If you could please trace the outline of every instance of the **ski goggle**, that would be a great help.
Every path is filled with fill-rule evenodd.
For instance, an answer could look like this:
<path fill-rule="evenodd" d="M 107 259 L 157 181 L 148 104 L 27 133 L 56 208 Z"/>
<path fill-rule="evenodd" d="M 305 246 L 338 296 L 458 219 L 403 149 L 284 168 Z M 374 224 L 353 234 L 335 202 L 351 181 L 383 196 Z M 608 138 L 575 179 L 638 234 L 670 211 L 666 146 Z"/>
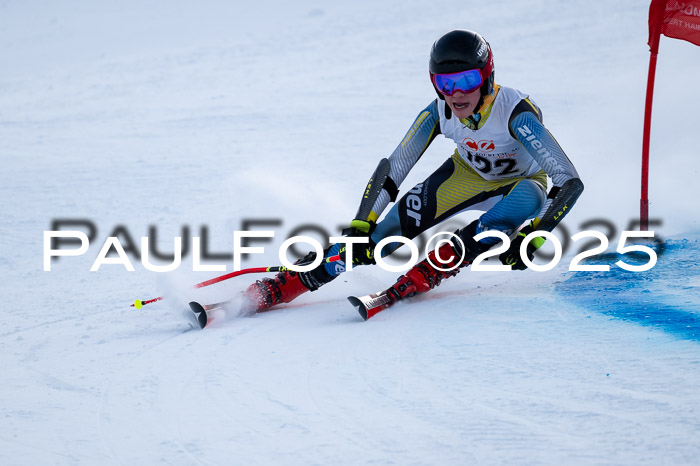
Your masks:
<path fill-rule="evenodd" d="M 455 73 L 443 74 L 431 74 L 431 79 L 438 92 L 447 96 L 452 96 L 456 91 L 460 91 L 467 93 L 472 91 L 478 88 L 482 85 L 483 81 L 481 70 L 477 69 L 473 69 Z"/>

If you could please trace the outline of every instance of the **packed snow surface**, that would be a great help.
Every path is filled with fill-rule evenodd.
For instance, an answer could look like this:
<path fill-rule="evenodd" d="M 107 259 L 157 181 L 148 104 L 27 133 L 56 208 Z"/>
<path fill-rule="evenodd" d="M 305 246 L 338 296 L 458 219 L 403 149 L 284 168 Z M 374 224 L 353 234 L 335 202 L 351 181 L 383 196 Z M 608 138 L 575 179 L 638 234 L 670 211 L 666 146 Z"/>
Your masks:
<path fill-rule="evenodd" d="M 622 230 L 634 230 L 638 216 L 641 134 L 648 59 L 646 2 L 442 2 L 354 2 L 78 2 L 0 1 L 0 288 L 3 300 L 0 330 L 0 464 L 246 464 L 697 464 L 700 453 L 700 208 L 695 201 L 699 166 L 696 144 L 700 47 L 662 37 L 654 104 L 650 198 L 659 262 L 647 272 L 625 272 L 614 263 L 649 260 L 615 253 Z M 416 115 L 435 97 L 426 72 L 429 49 L 435 39 L 455 27 L 482 32 L 494 50 L 497 82 L 529 93 L 543 110 L 545 123 L 576 166 L 587 189 L 558 232 L 566 248 L 561 263 L 549 272 L 462 272 L 432 292 L 399 304 L 364 323 L 345 297 L 375 292 L 392 284 L 399 274 L 362 267 L 278 310 L 249 316 L 232 310 L 203 331 L 192 329 L 182 315 L 188 301 L 216 302 L 236 295 L 258 276 L 241 277 L 195 291 L 191 285 L 225 272 L 192 272 L 192 236 L 206 237 L 209 254 L 232 254 L 234 229 L 274 230 L 275 238 L 242 264 L 246 267 L 276 265 L 280 242 L 305 224 L 322 228 L 301 234 L 334 234 L 353 217 L 367 181 L 378 162 L 400 142 Z M 94 234 L 86 255 L 55 259 L 45 272 L 43 235 L 57 221 L 83 221 L 72 228 Z M 607 254 L 582 263 L 610 265 L 605 272 L 572 272 L 567 269 L 581 246 L 567 238 L 582 230 L 600 230 L 611 240 Z M 181 235 L 191 249 L 176 272 L 147 271 L 138 258 L 141 236 L 148 236 L 162 254 L 172 253 L 174 237 Z M 433 172 L 454 149 L 451 141 L 436 139 L 402 187 L 404 192 Z M 111 263 L 89 270 L 110 235 L 119 237 L 136 271 Z M 129 303 L 163 295 L 167 298 L 136 311 Z M 475 213 L 451 219 L 448 232 L 471 221 Z M 230 258 L 204 261 L 233 270 Z"/>

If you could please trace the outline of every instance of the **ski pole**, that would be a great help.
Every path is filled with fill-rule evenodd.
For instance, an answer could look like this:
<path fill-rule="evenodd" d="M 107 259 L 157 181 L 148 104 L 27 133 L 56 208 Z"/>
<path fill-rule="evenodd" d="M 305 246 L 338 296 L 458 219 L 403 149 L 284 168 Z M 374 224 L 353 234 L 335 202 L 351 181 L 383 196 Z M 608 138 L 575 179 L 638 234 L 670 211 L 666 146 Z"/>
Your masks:
<path fill-rule="evenodd" d="M 208 286 L 242 275 L 256 273 L 280 272 L 289 270 L 289 268 L 282 266 L 272 266 L 270 267 L 261 267 L 244 269 L 236 271 L 217 277 L 204 281 L 193 286 L 196 289 Z M 165 299 L 163 295 L 159 297 L 146 300 L 137 300 L 130 306 L 140 310 L 145 305 Z M 331 263 L 340 260 L 340 255 L 336 255 L 324 259 L 323 263 Z M 307 265 L 310 263 L 300 264 L 301 265 Z"/>

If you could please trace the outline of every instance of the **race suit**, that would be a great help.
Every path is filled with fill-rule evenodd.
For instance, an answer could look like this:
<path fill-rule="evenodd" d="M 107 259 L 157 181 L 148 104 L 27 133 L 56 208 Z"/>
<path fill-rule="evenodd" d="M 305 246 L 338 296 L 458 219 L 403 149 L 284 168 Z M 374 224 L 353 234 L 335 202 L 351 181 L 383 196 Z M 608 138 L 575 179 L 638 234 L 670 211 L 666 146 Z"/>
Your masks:
<path fill-rule="evenodd" d="M 476 232 L 495 229 L 511 236 L 525 221 L 534 218 L 538 230 L 551 231 L 571 209 L 583 189 L 578 173 L 560 146 L 542 123 L 542 111 L 528 96 L 515 89 L 496 85 L 477 113 L 468 118 L 459 119 L 453 116 L 445 101 L 439 98 L 428 105 L 418 116 L 404 138 L 388 159 L 390 164 L 389 178 L 366 220 L 374 223 L 395 197 L 401 184 L 437 135 L 442 134 L 456 142 L 457 149 L 436 171 L 403 195 L 371 233 L 370 237 L 374 245 L 387 236 L 402 236 L 410 239 L 457 214 L 469 210 L 486 211 L 480 218 Z M 345 269 L 343 262 L 326 264 L 327 273 L 334 276 Z M 382 257 L 389 254 L 401 243 L 393 243 L 382 250 Z M 327 251 L 326 256 L 336 255 L 341 246 L 335 244 Z M 553 185 L 547 195 L 547 176 L 551 179 Z M 498 242 L 491 237 L 483 241 Z"/>

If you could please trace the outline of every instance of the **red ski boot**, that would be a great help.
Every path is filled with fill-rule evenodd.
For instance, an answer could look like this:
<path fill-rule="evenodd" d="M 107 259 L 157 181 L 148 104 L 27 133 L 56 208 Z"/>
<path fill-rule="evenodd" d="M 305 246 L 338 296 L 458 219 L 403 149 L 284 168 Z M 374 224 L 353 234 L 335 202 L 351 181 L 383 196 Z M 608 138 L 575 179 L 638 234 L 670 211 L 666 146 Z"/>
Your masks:
<path fill-rule="evenodd" d="M 301 282 L 299 274 L 292 271 L 279 272 L 274 278 L 266 278 L 257 281 L 248 287 L 245 294 L 252 302 L 257 310 L 265 310 L 277 304 L 290 302 L 302 294 L 310 290 Z"/>
<path fill-rule="evenodd" d="M 323 263 L 319 267 L 307 272 L 299 273 L 287 270 L 279 273 L 273 278 L 266 278 L 257 281 L 248 287 L 244 294 L 252 303 L 256 310 L 265 310 L 277 304 L 290 302 L 307 291 L 313 291 L 336 278 L 328 274 Z M 296 263 L 304 264 L 313 262 L 316 256 L 313 251 Z"/>
<path fill-rule="evenodd" d="M 434 265 L 438 266 L 443 269 L 447 269 L 456 266 L 459 261 L 459 257 L 450 244 L 444 244 L 438 251 L 439 257 L 444 259 L 453 258 L 445 264 L 437 260 L 435 251 L 431 251 L 427 258 L 417 264 L 404 275 L 401 276 L 396 283 L 387 290 L 397 301 L 404 298 L 428 291 L 436 287 L 445 279 L 456 275 L 461 267 L 468 265 L 468 263 L 463 263 L 451 270 L 447 271 L 443 271 L 434 267 Z"/>

